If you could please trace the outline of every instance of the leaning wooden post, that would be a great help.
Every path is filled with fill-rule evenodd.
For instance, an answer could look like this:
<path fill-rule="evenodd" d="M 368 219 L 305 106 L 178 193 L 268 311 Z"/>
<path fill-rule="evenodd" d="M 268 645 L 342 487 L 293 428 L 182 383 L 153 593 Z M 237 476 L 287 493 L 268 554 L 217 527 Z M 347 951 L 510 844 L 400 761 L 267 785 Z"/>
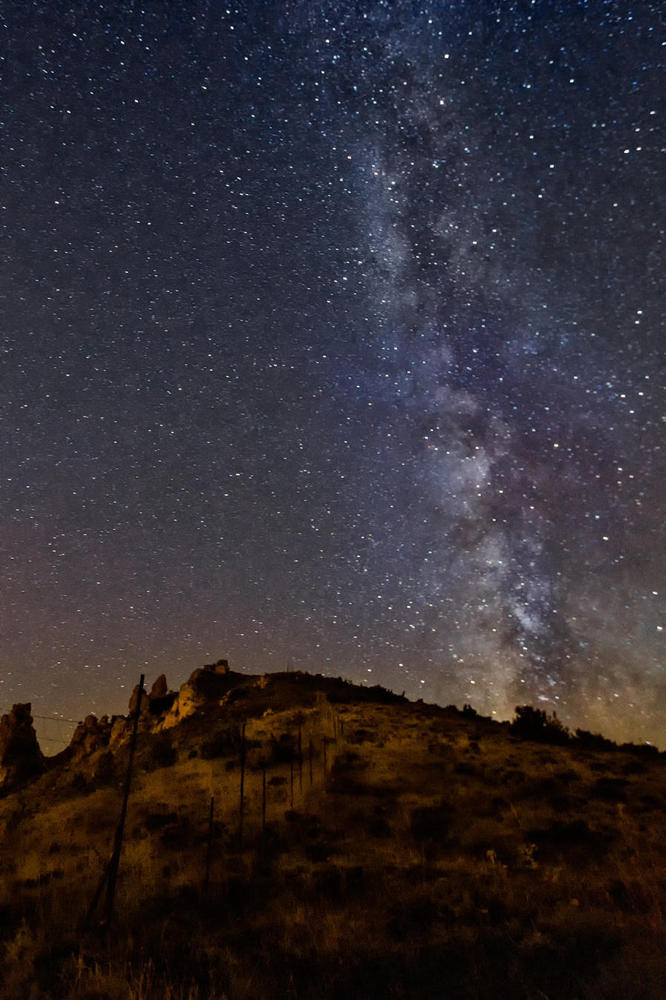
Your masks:
<path fill-rule="evenodd" d="M 241 726 L 240 779 L 239 821 L 239 844 L 242 848 L 243 838 L 244 804 L 244 793 L 245 775 L 246 755 L 245 734 L 246 724 L 244 721 Z"/>
<path fill-rule="evenodd" d="M 293 809 L 294 805 L 294 763 L 293 746 L 290 758 L 290 808 Z"/>
<path fill-rule="evenodd" d="M 303 763 L 302 744 L 302 724 L 299 719 L 298 728 L 298 760 L 299 782 L 299 792 L 302 793 L 302 767 Z"/>
<path fill-rule="evenodd" d="M 144 675 L 142 674 L 139 682 L 137 703 L 129 750 L 129 759 L 124 788 L 123 799 L 120 818 L 116 831 L 114 841 L 114 846 L 108 870 L 105 906 L 105 918 L 107 925 L 111 922 L 113 911 L 119 864 L 122 846 L 132 774 L 134 755 L 144 687 Z"/>
<path fill-rule="evenodd" d="M 210 801 L 207 845 L 205 867 L 204 890 L 204 895 L 207 895 L 209 885 L 212 854 L 213 831 L 214 825 L 214 807 L 215 799 L 212 795 Z"/>
<path fill-rule="evenodd" d="M 267 800 L 266 791 L 266 765 L 263 760 L 261 765 L 262 773 L 262 836 L 265 832 L 266 824 L 266 798 Z"/>

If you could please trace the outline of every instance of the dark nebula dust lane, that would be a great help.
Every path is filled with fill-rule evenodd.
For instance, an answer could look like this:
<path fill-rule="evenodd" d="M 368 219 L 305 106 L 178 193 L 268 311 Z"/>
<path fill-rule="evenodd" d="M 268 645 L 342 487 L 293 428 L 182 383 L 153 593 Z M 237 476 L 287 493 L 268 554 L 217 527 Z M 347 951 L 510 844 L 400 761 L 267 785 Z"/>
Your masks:
<path fill-rule="evenodd" d="M 666 686 L 663 657 L 663 280 L 664 24 L 660 4 L 605 0 L 581 2 L 294 2 L 218 4 L 210 0 L 55 5 L 9 0 L 0 8 L 0 465 L 2 600 L 0 623 L 0 706 L 30 700 L 38 714 L 120 711 L 139 672 L 165 671 L 175 684 L 199 663 L 221 655 L 253 671 L 293 666 L 383 684 L 417 698 L 472 705 L 501 719 L 521 703 L 540 704 L 566 722 L 622 739 L 666 741 Z"/>

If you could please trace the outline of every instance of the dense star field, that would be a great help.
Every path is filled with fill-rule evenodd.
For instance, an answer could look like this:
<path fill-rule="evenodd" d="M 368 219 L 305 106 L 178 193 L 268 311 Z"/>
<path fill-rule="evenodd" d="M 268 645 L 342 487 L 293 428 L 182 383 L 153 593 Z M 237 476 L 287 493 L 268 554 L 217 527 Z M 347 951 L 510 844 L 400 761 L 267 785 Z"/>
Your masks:
<path fill-rule="evenodd" d="M 0 707 L 29 700 L 37 714 L 121 711 L 140 671 L 179 683 L 199 664 L 222 655 L 250 670 L 295 668 L 340 674 L 442 703 L 468 703 L 501 719 L 527 701 L 612 737 L 666 743 L 666 683 L 663 664 L 663 488 L 660 309 L 663 287 L 664 27 L 658 3 L 623 0 L 485 2 L 284 0 L 280 2 L 8 0 L 0 7 L 1 98 L 0 443 L 2 593 Z"/>

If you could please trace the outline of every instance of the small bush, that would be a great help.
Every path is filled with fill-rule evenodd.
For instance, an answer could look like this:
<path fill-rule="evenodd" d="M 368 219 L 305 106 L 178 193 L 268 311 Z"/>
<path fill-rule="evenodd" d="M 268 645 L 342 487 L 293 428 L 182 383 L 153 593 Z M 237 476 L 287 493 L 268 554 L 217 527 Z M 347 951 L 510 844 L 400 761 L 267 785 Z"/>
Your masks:
<path fill-rule="evenodd" d="M 418 807 L 412 811 L 410 825 L 412 836 L 419 841 L 431 840 L 437 842 L 442 842 L 448 839 L 453 816 L 453 808 L 447 803 L 443 802 L 438 805 L 422 807 Z"/>
<path fill-rule="evenodd" d="M 153 737 L 149 746 L 148 751 L 144 760 L 144 767 L 146 771 L 153 771 L 162 768 L 171 766 L 177 761 L 177 754 L 170 737 L 166 732 L 160 732 Z"/>
<path fill-rule="evenodd" d="M 276 764 L 285 764 L 295 760 L 297 756 L 294 736 L 290 733 L 282 733 L 278 739 L 272 736 L 269 745 L 269 763 Z"/>
<path fill-rule="evenodd" d="M 117 777 L 115 759 L 113 753 L 109 751 L 101 753 L 94 772 L 93 779 L 95 785 L 110 785 L 114 783 Z"/>
<path fill-rule="evenodd" d="M 212 737 L 201 744 L 200 751 L 201 758 L 205 760 L 211 760 L 239 753 L 240 749 L 240 737 L 236 728 L 231 727 L 218 730 Z"/>
<path fill-rule="evenodd" d="M 599 734 L 595 734 L 583 729 L 577 728 L 575 732 L 576 741 L 583 749 L 596 751 L 609 750 L 617 750 L 617 744 Z"/>
<path fill-rule="evenodd" d="M 516 716 L 510 725 L 510 730 L 513 735 L 523 739 L 558 745 L 566 744 L 570 738 L 568 730 L 564 727 L 555 714 L 549 715 L 543 710 L 528 706 L 516 706 Z"/>

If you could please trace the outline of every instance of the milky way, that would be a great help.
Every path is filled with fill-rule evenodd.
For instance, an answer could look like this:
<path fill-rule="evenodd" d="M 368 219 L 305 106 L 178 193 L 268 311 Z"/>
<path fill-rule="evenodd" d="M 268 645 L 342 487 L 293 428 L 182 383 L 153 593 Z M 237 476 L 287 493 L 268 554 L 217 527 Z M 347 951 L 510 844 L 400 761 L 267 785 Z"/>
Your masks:
<path fill-rule="evenodd" d="M 138 673 L 165 671 L 174 684 L 211 656 L 250 670 L 298 668 L 332 673 L 507 717 L 518 703 L 541 704 L 568 723 L 622 738 L 666 741 L 662 584 L 663 524 L 660 307 L 663 296 L 663 31 L 658 4 L 614 2 L 441 2 L 125 3 L 56 5 L 10 1 L 0 11 L 2 67 L 1 480 L 2 485 L 0 703 L 29 699 L 39 714 L 119 711 Z"/>

